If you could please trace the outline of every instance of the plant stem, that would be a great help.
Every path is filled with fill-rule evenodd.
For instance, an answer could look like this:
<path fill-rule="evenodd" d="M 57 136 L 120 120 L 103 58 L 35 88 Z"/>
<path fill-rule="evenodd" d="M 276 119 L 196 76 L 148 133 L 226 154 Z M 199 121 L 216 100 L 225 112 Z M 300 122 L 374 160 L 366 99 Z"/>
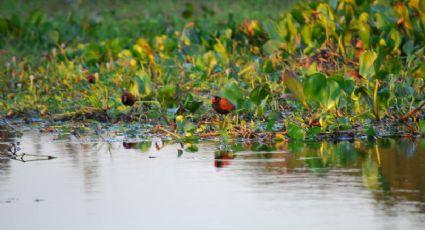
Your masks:
<path fill-rule="evenodd" d="M 401 116 L 400 121 L 406 121 L 407 119 L 415 114 L 421 110 L 425 105 L 425 100 L 421 102 L 421 103 L 416 109 L 412 110 L 411 110 L 402 117 Z"/>
<path fill-rule="evenodd" d="M 379 121 L 380 120 L 379 115 L 378 97 L 379 82 L 380 81 L 376 79 L 375 82 L 374 92 L 373 97 L 373 112 L 375 116 L 377 121 Z"/>

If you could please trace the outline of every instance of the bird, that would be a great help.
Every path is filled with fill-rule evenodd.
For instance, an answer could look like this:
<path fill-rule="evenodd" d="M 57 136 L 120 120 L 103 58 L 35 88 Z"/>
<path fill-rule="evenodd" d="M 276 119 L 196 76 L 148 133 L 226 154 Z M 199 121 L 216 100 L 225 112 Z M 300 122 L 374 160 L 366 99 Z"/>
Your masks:
<path fill-rule="evenodd" d="M 121 99 L 122 103 L 126 106 L 133 106 L 137 100 L 137 97 L 131 93 L 126 90 L 125 89 L 121 97 Z"/>
<path fill-rule="evenodd" d="M 235 109 L 235 105 L 231 103 L 228 99 L 217 96 L 214 96 L 212 99 L 212 108 L 218 113 L 224 115 L 228 114 L 234 110 Z"/>
<path fill-rule="evenodd" d="M 94 75 L 90 74 L 86 74 L 85 78 L 86 78 L 87 81 L 91 84 L 95 84 L 96 82 L 96 77 Z"/>

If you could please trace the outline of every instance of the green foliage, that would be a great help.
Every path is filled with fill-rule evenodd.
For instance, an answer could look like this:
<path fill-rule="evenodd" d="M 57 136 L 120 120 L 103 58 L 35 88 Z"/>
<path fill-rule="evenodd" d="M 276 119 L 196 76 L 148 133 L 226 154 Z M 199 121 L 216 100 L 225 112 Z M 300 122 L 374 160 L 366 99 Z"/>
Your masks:
<path fill-rule="evenodd" d="M 290 123 L 289 122 L 287 133 L 288 131 L 288 136 L 296 140 L 301 140 L 305 138 L 305 131 L 300 127 L 294 124 Z"/>
<path fill-rule="evenodd" d="M 365 51 L 361 56 L 359 61 L 360 67 L 360 68 L 359 72 L 361 76 L 368 78 L 366 79 L 371 79 L 376 73 L 375 67 L 374 65 L 378 55 L 373 51 Z"/>
<path fill-rule="evenodd" d="M 425 48 L 425 19 L 424 0 L 400 1 L 322 1 L 299 4 L 289 12 L 269 18 L 238 20 L 230 16 L 225 21 L 214 18 L 215 11 L 206 7 L 199 9 L 197 4 L 182 4 L 179 15 L 170 17 L 159 14 L 142 14 L 136 19 L 122 19 L 107 11 L 97 15 L 71 11 L 67 16 L 59 15 L 52 16 L 40 10 L 30 11 L 29 15 L 9 14 L 0 16 L 0 59 L 3 63 L 0 67 L 0 114 L 44 113 L 47 107 L 50 114 L 99 109 L 116 118 L 131 110 L 121 105 L 120 100 L 123 89 L 127 89 L 141 100 L 142 107 L 133 110 L 142 115 L 136 117 L 154 119 L 162 124 L 169 122 L 176 114 L 189 115 L 196 127 L 196 120 L 211 119 L 208 100 L 215 94 L 229 99 L 236 107 L 234 124 L 229 124 L 230 129 L 243 123 L 249 131 L 277 132 L 282 114 L 289 123 L 288 134 L 292 139 L 302 139 L 338 129 L 349 130 L 360 125 L 369 136 L 377 136 L 378 131 L 372 133 L 371 119 L 394 122 L 407 114 L 413 128 L 423 132 L 423 121 L 417 122 L 423 116 L 423 110 L 409 114 L 425 97 Z M 96 76 L 96 83 L 92 84 L 86 79 L 88 75 Z M 164 110 L 173 115 L 164 120 Z M 314 128 L 313 122 L 321 127 Z"/>

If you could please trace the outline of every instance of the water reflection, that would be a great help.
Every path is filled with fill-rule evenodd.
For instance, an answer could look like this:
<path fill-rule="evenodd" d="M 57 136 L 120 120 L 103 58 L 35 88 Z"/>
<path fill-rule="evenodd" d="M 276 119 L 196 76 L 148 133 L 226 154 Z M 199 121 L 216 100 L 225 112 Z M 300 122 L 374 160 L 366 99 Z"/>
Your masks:
<path fill-rule="evenodd" d="M 13 143 L 13 138 L 15 137 L 15 133 L 12 132 L 5 127 L 0 126 L 0 154 L 7 154 L 10 152 L 10 144 Z M 2 175 L 7 175 L 10 169 L 10 161 L 6 159 L 1 157 L 1 155 L 0 156 L 0 177 L 4 176 Z"/>
<path fill-rule="evenodd" d="M 229 151 L 218 151 L 216 143 L 189 144 L 164 142 L 160 139 L 149 141 L 102 142 L 98 141 L 88 142 L 82 137 L 71 137 L 55 141 L 55 135 L 29 132 L 19 139 L 10 134 L 0 131 L 2 141 L 20 141 L 24 152 L 53 155 L 58 158 L 50 161 L 22 163 L 0 160 L 0 213 L 9 213 L 0 218 L 8 226 L 17 226 L 9 209 L 4 200 L 15 200 L 9 205 L 16 205 L 16 210 L 31 209 L 32 205 L 24 202 L 25 198 L 32 200 L 40 200 L 56 207 L 62 206 L 64 202 L 77 213 L 88 210 L 111 223 L 115 220 L 109 217 L 112 211 L 116 215 L 131 215 L 135 213 L 154 214 L 156 210 L 164 219 L 175 214 L 177 220 L 191 217 L 190 221 L 200 220 L 203 224 L 211 213 L 235 213 L 239 211 L 254 210 L 248 216 L 257 215 L 265 219 L 278 220 L 293 213 L 305 213 L 318 223 L 329 224 L 336 218 L 330 212 L 338 214 L 349 212 L 353 218 L 339 217 L 344 222 L 358 223 L 357 217 L 366 216 L 362 223 L 374 229 L 399 216 L 412 222 L 411 228 L 425 225 L 425 140 L 399 139 L 368 140 L 336 143 L 320 142 L 283 142 L 273 143 L 237 142 L 232 144 Z M 228 221 L 232 223 L 251 221 L 237 218 Z M 116 213 L 110 209 L 110 202 L 119 207 Z M 193 213 L 193 207 L 200 211 L 194 217 L 186 213 Z M 212 229 L 221 229 L 221 224 L 217 222 Z M 47 205 L 43 211 L 55 213 Z M 255 224 L 245 229 L 258 229 Z M 377 209 L 380 215 L 371 217 Z M 273 226 L 285 226 L 276 221 Z M 31 186 L 26 185 L 30 178 Z"/>

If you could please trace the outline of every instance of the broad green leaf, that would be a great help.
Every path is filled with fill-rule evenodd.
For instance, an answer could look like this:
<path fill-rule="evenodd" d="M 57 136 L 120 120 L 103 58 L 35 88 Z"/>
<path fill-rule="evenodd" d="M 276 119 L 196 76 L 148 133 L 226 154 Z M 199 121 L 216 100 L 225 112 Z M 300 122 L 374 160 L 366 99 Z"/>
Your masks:
<path fill-rule="evenodd" d="M 272 132 L 272 129 L 275 123 L 279 116 L 279 113 L 276 111 L 272 111 L 268 114 L 267 119 L 267 123 L 266 130 L 270 132 L 271 130 Z"/>
<path fill-rule="evenodd" d="M 46 34 L 46 41 L 51 44 L 58 44 L 60 40 L 60 33 L 57 31 L 55 30 L 51 30 L 53 31 L 48 31 Z"/>
<path fill-rule="evenodd" d="M 420 122 L 419 120 L 419 131 L 423 134 L 425 134 L 425 120 L 421 120 Z"/>
<path fill-rule="evenodd" d="M 393 51 L 397 51 L 398 50 L 401 43 L 401 42 L 402 39 L 400 34 L 397 30 L 393 28 L 391 31 L 390 36 L 390 37 L 394 42 Z"/>
<path fill-rule="evenodd" d="M 151 96 L 153 90 L 153 86 L 151 81 L 149 77 L 145 72 L 141 72 L 135 79 L 135 86 L 137 90 L 136 92 L 132 92 L 142 97 L 147 97 Z"/>
<path fill-rule="evenodd" d="M 306 97 L 311 100 L 320 100 L 320 95 L 322 90 L 327 87 L 327 80 L 325 75 L 321 73 L 316 73 L 310 76 L 309 76 L 307 80 L 304 85 L 304 92 Z"/>
<path fill-rule="evenodd" d="M 287 133 L 288 131 L 288 136 L 292 138 L 297 140 L 301 140 L 305 138 L 305 131 L 303 129 L 296 125 L 291 123 L 289 123 Z"/>
<path fill-rule="evenodd" d="M 244 93 L 242 91 L 239 86 L 239 85 L 234 82 L 230 83 L 228 83 L 221 91 L 219 94 L 219 96 L 229 99 L 237 108 L 240 108 L 244 101 L 243 98 Z"/>
<path fill-rule="evenodd" d="M 267 20 L 263 22 L 263 27 L 266 32 L 271 40 L 274 40 L 278 41 L 282 39 L 283 37 L 279 32 L 277 28 L 277 26 L 275 22 L 271 20 Z"/>
<path fill-rule="evenodd" d="M 297 98 L 304 106 L 304 107 L 308 109 L 308 107 L 304 93 L 302 84 L 296 79 L 294 74 L 293 72 L 289 70 L 285 70 L 283 73 L 283 80 L 288 89 L 293 93 L 294 93 Z"/>
<path fill-rule="evenodd" d="M 311 137 L 309 138 L 315 137 L 321 132 L 321 128 L 319 127 L 311 127 L 313 128 L 308 129 L 307 134 L 306 132 L 307 137 Z"/>
<path fill-rule="evenodd" d="M 159 88 L 157 95 L 158 100 L 163 108 L 174 108 L 176 107 L 178 102 L 174 98 L 176 90 L 176 86 L 172 84 L 171 84 L 163 86 L 160 90 Z"/>
<path fill-rule="evenodd" d="M 265 55 L 270 55 L 278 51 L 282 43 L 280 41 L 274 40 L 269 40 L 262 46 L 262 50 Z"/>
<path fill-rule="evenodd" d="M 264 100 L 268 100 L 267 99 L 270 94 L 270 92 L 268 86 L 262 86 L 255 88 L 251 91 L 250 96 L 251 101 L 257 105 L 258 105 L 262 104 Z"/>
<path fill-rule="evenodd" d="M 186 97 L 184 103 L 184 108 L 188 110 L 192 113 L 196 112 L 200 107 L 202 105 L 202 101 L 199 101 L 195 100 L 192 93 L 189 93 Z"/>
<path fill-rule="evenodd" d="M 374 76 L 376 73 L 374 65 L 375 61 L 377 58 L 377 53 L 369 50 L 362 53 L 362 54 L 359 61 L 360 67 L 360 68 L 359 72 L 361 76 L 365 77 L 370 80 L 370 78 Z"/>

